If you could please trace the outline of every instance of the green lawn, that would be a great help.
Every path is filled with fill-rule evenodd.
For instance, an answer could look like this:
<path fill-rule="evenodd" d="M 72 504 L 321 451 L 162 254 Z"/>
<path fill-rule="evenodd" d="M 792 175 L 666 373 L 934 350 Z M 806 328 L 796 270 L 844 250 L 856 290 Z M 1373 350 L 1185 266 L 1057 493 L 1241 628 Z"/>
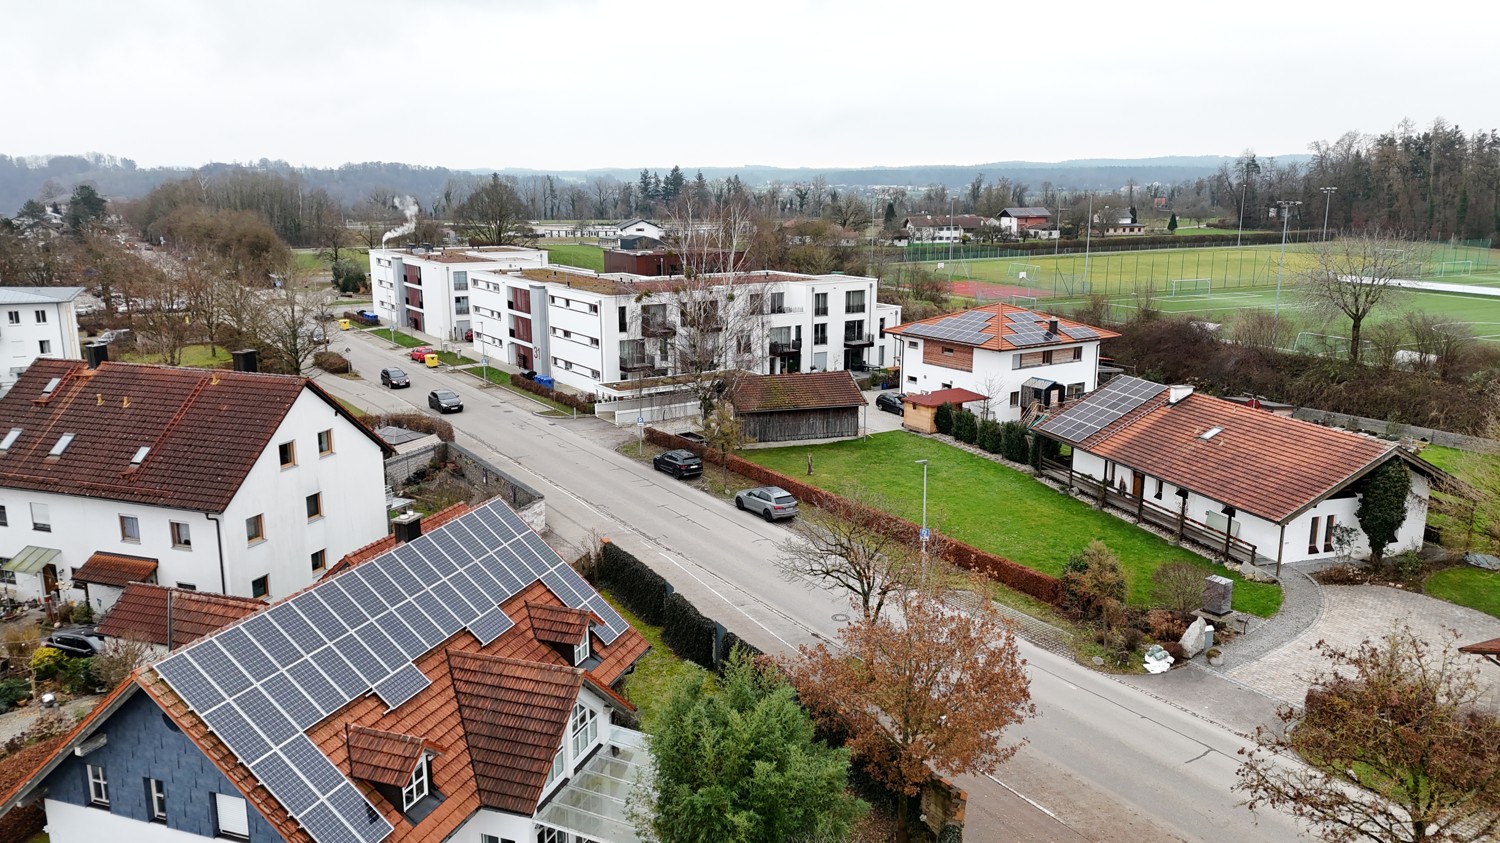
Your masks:
<path fill-rule="evenodd" d="M 1100 539 L 1119 556 L 1130 586 L 1129 603 L 1143 607 L 1152 605 L 1150 573 L 1163 563 L 1184 560 L 1212 573 L 1226 574 L 1237 580 L 1233 607 L 1262 617 L 1274 614 L 1282 600 L 1279 586 L 1245 582 L 1223 568 L 1079 500 L 1060 493 L 1015 470 L 945 444 L 900 430 L 841 443 L 743 451 L 741 457 L 834 492 L 846 493 L 858 484 L 887 498 L 894 514 L 914 522 L 921 521 L 922 471 L 913 460 L 929 459 L 929 523 L 934 529 L 1037 570 L 1059 576 L 1069 556 L 1081 552 L 1091 539 Z M 815 475 L 805 476 L 808 453 L 813 455 Z"/>
<path fill-rule="evenodd" d="M 599 272 L 604 271 L 603 251 L 599 246 L 584 244 L 545 244 L 541 246 L 549 253 L 549 261 L 552 263 L 593 270 Z"/>
<path fill-rule="evenodd" d="M 663 643 L 661 628 L 647 625 L 627 610 L 612 595 L 604 594 L 605 598 L 635 630 L 641 633 L 651 645 L 651 649 L 636 663 L 634 670 L 626 678 L 623 690 L 624 696 L 638 709 L 643 727 L 647 727 L 652 717 L 664 707 L 670 697 L 672 687 L 679 677 L 696 673 L 708 675 L 701 667 L 678 657 Z"/>
<path fill-rule="evenodd" d="M 1459 449 L 1445 446 L 1433 445 L 1427 445 L 1419 454 L 1421 459 L 1447 472 L 1452 472 L 1463 457 L 1465 452 Z"/>
<path fill-rule="evenodd" d="M 1436 572 L 1429 576 L 1424 584 L 1424 591 L 1431 596 L 1459 605 L 1471 608 L 1500 618 L 1500 572 L 1488 571 L 1466 565 L 1461 565 Z"/>
<path fill-rule="evenodd" d="M 428 345 L 428 342 L 403 332 L 387 328 L 373 328 L 367 329 L 368 333 L 378 338 L 394 342 L 398 345 L 405 348 L 412 348 L 423 345 Z"/>
<path fill-rule="evenodd" d="M 232 357 L 228 349 L 221 346 L 211 351 L 207 344 L 185 346 L 181 351 L 178 365 L 185 367 L 208 368 L 219 368 L 232 363 Z M 122 362 L 163 363 L 161 355 L 145 352 L 128 352 L 121 355 Z"/>

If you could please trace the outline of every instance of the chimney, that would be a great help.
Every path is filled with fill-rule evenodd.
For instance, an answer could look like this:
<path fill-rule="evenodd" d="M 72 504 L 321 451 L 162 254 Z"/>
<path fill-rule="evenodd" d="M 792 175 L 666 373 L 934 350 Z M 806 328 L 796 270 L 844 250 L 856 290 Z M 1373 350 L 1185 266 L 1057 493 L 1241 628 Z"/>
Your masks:
<path fill-rule="evenodd" d="M 393 529 L 395 537 L 400 544 L 406 544 L 422 536 L 422 515 L 418 512 L 408 510 L 393 519 Z"/>
<path fill-rule="evenodd" d="M 1169 385 L 1168 405 L 1173 405 L 1178 403 L 1193 393 L 1194 389 L 1191 385 L 1180 385 Z"/>
<path fill-rule="evenodd" d="M 248 372 L 253 373 L 258 372 L 258 352 L 253 348 L 232 351 L 233 369 L 238 372 Z"/>
<path fill-rule="evenodd" d="M 1051 318 L 1048 323 L 1048 333 L 1056 335 L 1058 332 L 1058 320 L 1055 318 Z"/>
<path fill-rule="evenodd" d="M 108 361 L 108 344 L 101 342 L 93 342 L 85 346 L 86 361 L 89 369 L 97 369 L 100 364 Z"/>

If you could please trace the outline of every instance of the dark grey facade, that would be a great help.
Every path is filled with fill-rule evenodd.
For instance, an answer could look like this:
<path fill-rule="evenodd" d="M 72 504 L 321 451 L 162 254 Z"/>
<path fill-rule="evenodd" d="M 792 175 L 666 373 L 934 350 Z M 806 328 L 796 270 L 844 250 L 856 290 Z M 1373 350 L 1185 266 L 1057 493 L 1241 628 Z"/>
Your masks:
<path fill-rule="evenodd" d="M 154 777 L 164 783 L 167 810 L 166 827 L 210 838 L 216 837 L 213 794 L 242 795 L 204 753 L 173 724 L 149 696 L 138 691 L 94 733 L 108 735 L 107 744 L 81 758 L 71 754 L 44 781 L 45 795 L 51 799 L 80 806 L 90 806 L 86 765 L 103 766 L 108 781 L 109 807 L 92 808 L 143 822 L 151 822 L 147 780 Z M 256 809 L 254 804 L 246 801 L 251 842 L 284 840 Z"/>
<path fill-rule="evenodd" d="M 755 442 L 776 442 L 815 439 L 852 438 L 859 435 L 859 408 L 854 407 L 777 411 L 773 412 L 745 412 L 738 415 L 743 430 L 749 440 Z"/>

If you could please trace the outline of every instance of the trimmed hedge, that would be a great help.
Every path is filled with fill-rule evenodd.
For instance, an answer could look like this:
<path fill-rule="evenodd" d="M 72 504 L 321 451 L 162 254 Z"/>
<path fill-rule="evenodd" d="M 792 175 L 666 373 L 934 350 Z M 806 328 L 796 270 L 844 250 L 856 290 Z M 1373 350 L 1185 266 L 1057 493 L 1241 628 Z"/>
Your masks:
<path fill-rule="evenodd" d="M 1029 451 L 1026 425 L 1018 421 L 1008 421 L 999 426 L 998 437 L 999 446 L 996 452 L 1006 459 L 1019 463 L 1023 463 L 1027 461 Z"/>
<path fill-rule="evenodd" d="M 591 396 L 584 398 L 544 386 L 524 377 L 515 376 L 510 379 L 510 384 L 518 388 L 541 396 L 555 402 L 579 411 L 591 414 L 595 413 L 595 406 Z"/>
<path fill-rule="evenodd" d="M 853 502 L 835 494 L 750 462 L 731 454 L 728 459 L 730 470 L 759 484 L 779 486 L 793 494 L 802 503 L 838 512 L 842 517 L 852 518 L 900 541 L 916 545 L 920 529 L 917 524 Z M 942 558 L 959 567 L 978 572 L 1007 586 L 1056 606 L 1060 597 L 1059 579 L 990 553 L 946 537 L 937 545 Z M 722 464 L 716 452 L 702 444 L 648 426 L 645 431 L 646 440 L 660 447 L 693 451 L 707 462 Z"/>
<path fill-rule="evenodd" d="M 372 429 L 382 426 L 395 426 L 425 434 L 435 434 L 442 442 L 454 442 L 454 431 L 452 425 L 445 420 L 421 412 L 411 411 L 371 415 L 364 419 L 366 425 Z"/>
<path fill-rule="evenodd" d="M 947 435 L 951 435 L 953 427 L 953 417 L 955 410 L 954 404 L 945 402 L 937 408 L 935 412 L 934 421 L 936 431 L 940 434 Z"/>
<path fill-rule="evenodd" d="M 603 544 L 599 565 L 594 573 L 597 584 L 615 596 L 634 614 L 650 625 L 664 626 L 664 601 L 671 588 L 666 580 L 631 554 L 621 549 L 614 543 Z"/>
<path fill-rule="evenodd" d="M 315 366 L 331 374 L 348 374 L 351 370 L 350 362 L 342 355 L 336 352 L 326 351 L 318 351 L 313 356 L 313 362 Z"/>
<path fill-rule="evenodd" d="M 676 655 L 710 670 L 715 670 L 714 653 L 717 624 L 703 615 L 692 603 L 680 594 L 675 592 L 665 597 L 662 630 L 662 640 Z"/>
<path fill-rule="evenodd" d="M 952 436 L 959 441 L 968 444 L 975 444 L 978 433 L 978 419 L 972 412 L 962 409 L 956 409 L 953 413 Z"/>

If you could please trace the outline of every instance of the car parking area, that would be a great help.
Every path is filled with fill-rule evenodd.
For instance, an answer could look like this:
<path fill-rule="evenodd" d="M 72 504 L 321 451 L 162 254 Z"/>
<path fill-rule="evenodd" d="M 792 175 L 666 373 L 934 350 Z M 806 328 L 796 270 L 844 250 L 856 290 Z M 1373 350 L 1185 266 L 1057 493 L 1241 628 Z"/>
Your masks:
<path fill-rule="evenodd" d="M 863 392 L 867 405 L 865 412 L 864 425 L 868 434 L 878 433 L 901 429 L 902 416 L 879 409 L 876 405 L 876 399 L 883 391 L 877 390 Z M 897 390 L 886 390 L 885 393 L 896 394 Z"/>

